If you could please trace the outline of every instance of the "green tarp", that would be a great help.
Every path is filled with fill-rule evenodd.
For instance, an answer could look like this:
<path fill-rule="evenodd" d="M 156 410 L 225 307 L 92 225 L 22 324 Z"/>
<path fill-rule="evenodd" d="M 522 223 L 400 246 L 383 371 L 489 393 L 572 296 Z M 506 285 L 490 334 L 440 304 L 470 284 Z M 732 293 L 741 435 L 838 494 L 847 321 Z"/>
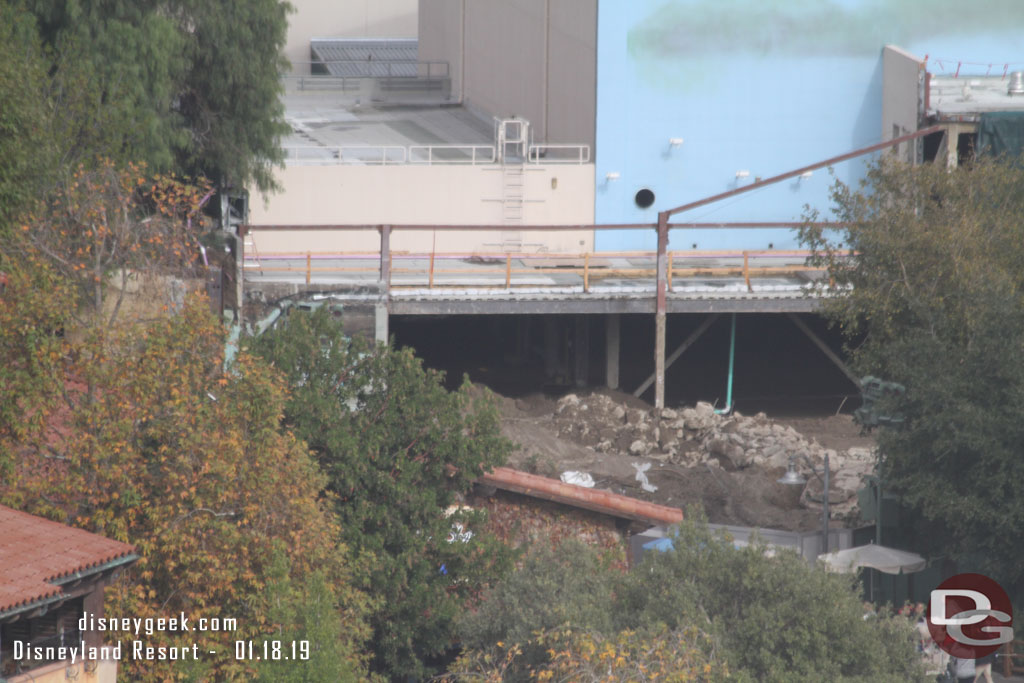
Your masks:
<path fill-rule="evenodd" d="M 1024 149 L 1024 112 L 997 112 L 981 114 L 978 129 L 978 149 L 980 154 L 999 156 L 1012 160 L 1019 165 L 1024 165 L 1024 157 L 1020 157 Z"/>

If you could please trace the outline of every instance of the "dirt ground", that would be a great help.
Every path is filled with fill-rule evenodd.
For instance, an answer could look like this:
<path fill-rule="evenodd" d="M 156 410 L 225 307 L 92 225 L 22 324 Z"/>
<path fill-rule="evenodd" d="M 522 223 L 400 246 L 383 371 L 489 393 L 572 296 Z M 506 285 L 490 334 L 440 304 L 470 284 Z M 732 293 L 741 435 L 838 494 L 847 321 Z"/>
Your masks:
<path fill-rule="evenodd" d="M 579 442 L 558 436 L 557 400 L 540 393 L 517 399 L 499 397 L 504 434 L 519 446 L 509 463 L 512 467 L 556 478 L 563 472 L 573 470 L 589 473 L 594 479 L 596 487 L 674 507 L 701 506 L 712 523 L 801 531 L 816 531 L 821 525 L 821 511 L 806 509 L 800 506 L 800 487 L 776 483 L 784 470 L 753 467 L 741 470 L 704 464 L 691 467 L 634 456 L 621 452 L 599 452 Z M 821 446 L 838 450 L 872 446 L 873 438 L 862 434 L 849 415 L 792 417 L 772 421 L 793 428 L 809 439 L 814 438 Z M 594 392 L 604 394 L 626 407 L 649 411 L 651 405 L 626 393 L 602 390 Z M 637 480 L 633 463 L 650 462 L 652 466 L 646 473 L 650 483 L 658 487 L 655 493 L 644 492 Z M 593 415 L 598 422 L 589 425 L 591 432 L 602 431 L 601 415 Z"/>

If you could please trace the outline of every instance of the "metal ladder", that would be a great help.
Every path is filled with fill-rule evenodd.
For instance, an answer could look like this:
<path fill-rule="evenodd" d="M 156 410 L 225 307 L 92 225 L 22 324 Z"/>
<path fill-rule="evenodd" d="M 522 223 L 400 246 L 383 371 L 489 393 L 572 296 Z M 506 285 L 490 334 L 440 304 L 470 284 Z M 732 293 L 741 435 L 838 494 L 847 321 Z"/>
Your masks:
<path fill-rule="evenodd" d="M 243 255 L 244 257 L 243 268 L 248 269 L 257 268 L 262 275 L 263 273 L 262 266 L 260 262 L 257 248 L 251 230 L 246 231 L 243 243 Z"/>
<path fill-rule="evenodd" d="M 502 222 L 506 225 L 522 225 L 524 221 L 525 197 L 525 165 L 529 141 L 529 122 L 519 118 L 503 119 L 495 118 L 495 136 L 497 144 L 498 159 L 502 168 Z M 502 250 L 520 250 L 522 246 L 522 233 L 518 231 L 502 231 Z"/>

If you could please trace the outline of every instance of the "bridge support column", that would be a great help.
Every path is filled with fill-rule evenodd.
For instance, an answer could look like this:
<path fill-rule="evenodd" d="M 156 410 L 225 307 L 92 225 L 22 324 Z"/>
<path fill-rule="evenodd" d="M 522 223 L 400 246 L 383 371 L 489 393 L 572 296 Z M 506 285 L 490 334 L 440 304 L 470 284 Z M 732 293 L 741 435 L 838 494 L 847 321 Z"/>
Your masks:
<path fill-rule="evenodd" d="M 605 374 L 606 386 L 610 389 L 619 389 L 619 383 L 620 337 L 621 319 L 620 314 L 612 314 L 605 317 L 606 361 L 606 370 Z"/>
<path fill-rule="evenodd" d="M 380 236 L 380 250 L 379 283 L 382 299 L 375 306 L 375 341 L 384 344 L 388 343 L 389 337 L 388 321 L 389 313 L 388 306 L 390 298 L 391 264 L 390 239 L 391 226 L 382 224 L 379 228 Z"/>
<path fill-rule="evenodd" d="M 667 253 L 669 212 L 660 212 L 658 217 L 657 238 L 656 297 L 655 338 L 655 409 L 659 411 L 664 408 L 665 376 L 666 320 L 667 304 L 666 300 L 667 292 Z"/>
<path fill-rule="evenodd" d="M 574 376 L 576 387 L 586 387 L 589 379 L 589 320 L 587 314 L 575 315 L 574 338 L 573 344 L 575 360 L 574 367 Z"/>
<path fill-rule="evenodd" d="M 387 344 L 389 336 L 389 315 L 386 303 L 381 302 L 374 305 L 374 314 L 375 332 L 374 337 L 375 341 Z"/>

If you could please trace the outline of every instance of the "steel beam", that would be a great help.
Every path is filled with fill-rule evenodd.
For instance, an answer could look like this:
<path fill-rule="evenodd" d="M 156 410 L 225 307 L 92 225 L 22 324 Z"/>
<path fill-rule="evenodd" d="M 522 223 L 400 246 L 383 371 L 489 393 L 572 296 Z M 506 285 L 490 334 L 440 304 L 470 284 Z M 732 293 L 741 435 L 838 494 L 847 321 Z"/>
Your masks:
<path fill-rule="evenodd" d="M 657 240 L 656 309 L 655 320 L 655 408 L 658 412 L 664 408 L 665 376 L 665 360 L 667 297 L 667 256 L 669 212 L 660 212 L 658 217 Z"/>
<path fill-rule="evenodd" d="M 936 125 L 886 141 L 862 148 L 784 173 L 761 180 L 744 186 L 669 209 L 664 213 L 669 216 L 696 208 L 792 178 L 799 176 L 803 173 L 819 169 L 861 156 L 892 147 L 945 129 L 944 125 Z"/>
<path fill-rule="evenodd" d="M 826 344 L 794 313 L 787 313 L 787 315 L 792 321 L 850 380 L 859 390 L 861 385 L 860 380 Z"/>
<path fill-rule="evenodd" d="M 560 299 L 534 300 L 444 300 L 404 299 L 392 297 L 389 308 L 393 315 L 475 315 L 488 314 L 521 315 L 612 314 L 650 314 L 654 312 L 651 299 Z M 821 302 L 811 298 L 770 299 L 667 299 L 667 313 L 773 313 L 814 312 L 820 309 Z M 368 304 L 374 299 L 367 299 Z"/>
<path fill-rule="evenodd" d="M 621 321 L 621 315 L 616 313 L 605 316 L 606 356 L 606 386 L 610 389 L 619 389 L 619 382 L 620 341 Z"/>
<path fill-rule="evenodd" d="M 665 368 L 670 367 L 720 316 L 719 314 L 714 314 L 705 319 L 698 328 L 685 339 L 673 352 L 666 360 Z M 639 397 L 655 382 L 656 374 L 651 374 L 633 393 L 634 396 Z"/>

